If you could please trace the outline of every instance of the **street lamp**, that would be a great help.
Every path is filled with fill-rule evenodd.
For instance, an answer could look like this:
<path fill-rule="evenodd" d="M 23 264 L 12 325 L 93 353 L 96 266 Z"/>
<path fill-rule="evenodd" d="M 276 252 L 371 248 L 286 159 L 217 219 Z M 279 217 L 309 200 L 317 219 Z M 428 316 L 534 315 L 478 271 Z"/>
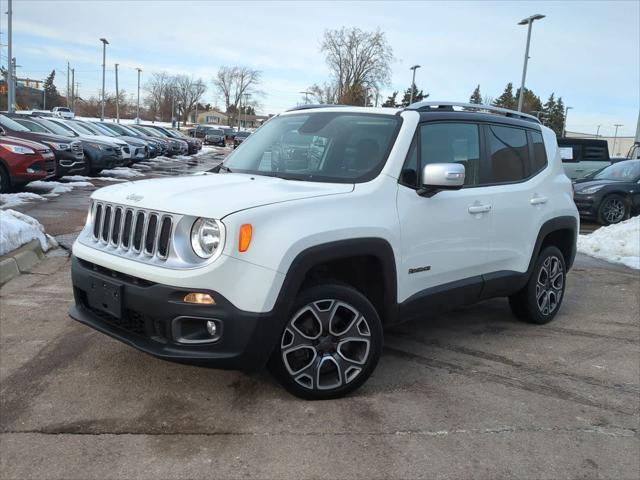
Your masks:
<path fill-rule="evenodd" d="M 574 108 L 570 106 L 566 106 L 564 114 L 563 129 L 563 137 L 566 137 L 566 129 L 568 112 L 571 108 L 572 109 Z"/>
<path fill-rule="evenodd" d="M 524 62 L 520 92 L 518 102 L 518 111 L 522 111 L 524 92 L 526 75 L 527 67 L 529 56 L 529 52 L 531 33 L 532 25 L 535 20 L 539 20 L 545 18 L 545 15 L 537 14 L 531 16 L 520 21 L 517 25 L 528 25 L 528 30 L 527 39 Z"/>
<path fill-rule="evenodd" d="M 599 130 L 600 132 L 601 125 L 598 125 L 597 127 L 596 138 L 599 138 Z"/>
<path fill-rule="evenodd" d="M 298 93 L 305 95 L 305 105 L 309 103 L 308 96 L 308 95 L 313 94 L 313 92 L 307 91 L 303 91 Z"/>
<path fill-rule="evenodd" d="M 136 120 L 136 124 L 140 123 L 139 111 L 140 99 L 140 74 L 142 70 L 140 68 L 136 68 L 137 72 L 137 99 Z"/>
<path fill-rule="evenodd" d="M 612 153 L 615 157 L 616 154 L 615 149 L 616 149 L 617 137 L 618 128 L 624 125 L 622 124 L 614 124 L 615 128 L 614 140 L 612 149 Z"/>
<path fill-rule="evenodd" d="M 413 95 L 415 84 L 415 80 L 416 70 L 422 66 L 418 65 L 415 65 L 411 67 L 410 66 L 410 70 L 413 70 L 412 82 L 410 90 L 410 99 L 409 104 L 413 104 Z"/>
<path fill-rule="evenodd" d="M 101 110 L 101 121 L 104 121 L 105 96 L 105 72 L 106 50 L 106 45 L 110 43 L 104 38 L 100 38 L 100 40 L 103 44 L 103 52 L 102 75 L 102 87 Z"/>

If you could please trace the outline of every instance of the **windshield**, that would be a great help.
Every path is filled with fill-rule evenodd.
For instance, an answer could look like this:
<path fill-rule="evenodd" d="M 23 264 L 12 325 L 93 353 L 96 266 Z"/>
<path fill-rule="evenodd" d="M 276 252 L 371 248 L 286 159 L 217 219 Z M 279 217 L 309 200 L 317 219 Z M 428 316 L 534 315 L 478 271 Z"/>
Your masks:
<path fill-rule="evenodd" d="M 87 130 L 92 134 L 97 135 L 105 135 L 105 134 L 102 130 L 91 124 L 87 123 L 82 123 L 74 122 L 74 125 L 78 125 L 83 128 Z"/>
<path fill-rule="evenodd" d="M 207 131 L 207 135 L 217 135 L 221 136 L 225 134 L 224 133 L 222 130 L 216 129 L 211 129 Z"/>
<path fill-rule="evenodd" d="M 248 137 L 250 134 L 250 132 L 238 132 L 236 135 L 236 137 Z"/>
<path fill-rule="evenodd" d="M 311 113 L 288 115 L 275 118 L 251 135 L 243 142 L 243 146 L 230 155 L 223 165 L 233 172 L 240 172 L 311 181 L 354 183 L 372 180 L 383 167 L 400 125 L 400 116 L 329 112 Z"/>
<path fill-rule="evenodd" d="M 122 125 L 112 124 L 101 124 L 99 125 L 121 135 L 128 135 L 139 136 L 139 134 L 134 132 L 131 130 Z"/>
<path fill-rule="evenodd" d="M 52 133 L 51 131 L 47 129 L 43 126 L 35 122 L 30 120 L 20 119 L 16 119 L 15 121 L 20 124 L 29 129 L 30 131 L 40 133 Z"/>
<path fill-rule="evenodd" d="M 80 133 L 88 135 L 96 135 L 96 134 L 87 128 L 80 124 L 76 122 L 71 122 L 73 123 L 65 123 L 66 126 L 69 126 L 69 128 L 73 129 Z"/>
<path fill-rule="evenodd" d="M 100 134 L 112 137 L 114 137 L 118 136 L 117 132 L 114 132 L 114 128 L 113 130 L 110 125 L 108 126 L 104 124 L 92 123 L 91 128 L 96 131 Z"/>
<path fill-rule="evenodd" d="M 628 161 L 623 161 L 610 165 L 602 170 L 593 177 L 594 180 L 607 180 L 633 182 L 638 180 L 640 176 L 640 161 L 636 160 L 626 160 Z"/>
<path fill-rule="evenodd" d="M 68 127 L 57 122 L 48 120 L 42 118 L 38 118 L 38 123 L 40 123 L 53 132 L 53 133 L 69 137 L 76 137 L 79 135 Z"/>
<path fill-rule="evenodd" d="M 0 115 L 0 124 L 4 127 L 11 130 L 25 132 L 29 132 L 30 130 L 22 125 L 21 125 L 15 121 L 3 115 Z"/>

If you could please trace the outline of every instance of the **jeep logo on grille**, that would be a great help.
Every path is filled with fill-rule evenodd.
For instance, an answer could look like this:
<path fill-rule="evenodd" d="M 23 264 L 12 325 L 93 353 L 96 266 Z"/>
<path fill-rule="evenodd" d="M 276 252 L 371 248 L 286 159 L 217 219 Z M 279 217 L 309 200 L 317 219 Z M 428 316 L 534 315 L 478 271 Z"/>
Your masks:
<path fill-rule="evenodd" d="M 127 200 L 131 200 L 132 201 L 137 202 L 141 201 L 144 197 L 140 195 L 133 194 L 129 194 L 126 198 Z"/>

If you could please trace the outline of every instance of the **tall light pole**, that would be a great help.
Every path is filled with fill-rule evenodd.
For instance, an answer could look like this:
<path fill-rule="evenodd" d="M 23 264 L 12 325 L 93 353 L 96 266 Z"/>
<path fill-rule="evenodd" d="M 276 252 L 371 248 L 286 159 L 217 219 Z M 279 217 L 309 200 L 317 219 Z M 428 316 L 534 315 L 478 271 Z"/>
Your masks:
<path fill-rule="evenodd" d="M 574 108 L 570 106 L 566 106 L 564 114 L 563 128 L 562 135 L 564 137 L 566 137 L 566 129 L 568 112 L 571 108 L 572 109 Z"/>
<path fill-rule="evenodd" d="M 596 138 L 599 138 L 599 130 L 600 132 L 601 125 L 598 125 L 597 127 Z"/>
<path fill-rule="evenodd" d="M 115 73 L 116 93 L 116 119 L 117 123 L 120 123 L 119 110 L 119 98 L 118 77 L 118 65 L 120 65 L 116 63 L 115 66 Z"/>
<path fill-rule="evenodd" d="M 244 125 L 246 129 L 247 123 L 247 111 L 248 97 L 251 95 L 248 93 L 244 93 L 245 101 L 244 112 L 245 120 Z"/>
<path fill-rule="evenodd" d="M 103 52 L 102 75 L 102 92 L 101 99 L 101 121 L 104 121 L 105 96 L 105 75 L 106 49 L 106 45 L 110 43 L 104 38 L 100 38 L 100 40 L 103 44 Z"/>
<path fill-rule="evenodd" d="M 7 93 L 7 97 L 8 113 L 15 113 L 14 95 L 15 85 L 13 76 L 14 76 L 12 61 L 13 56 L 12 55 L 12 0 L 8 0 L 8 8 L 7 13 L 8 17 L 7 21 L 8 51 L 8 55 L 7 84 L 8 88 Z"/>
<path fill-rule="evenodd" d="M 612 149 L 612 153 L 615 157 L 616 154 L 615 151 L 617 140 L 617 136 L 618 128 L 624 125 L 622 124 L 614 124 L 615 128 L 614 140 Z"/>
<path fill-rule="evenodd" d="M 137 99 L 136 120 L 136 124 L 140 123 L 139 111 L 140 101 L 140 74 L 142 70 L 140 68 L 136 68 L 137 72 Z"/>
<path fill-rule="evenodd" d="M 305 95 L 305 105 L 309 103 L 308 96 L 309 95 L 314 93 L 312 92 L 306 91 L 302 91 L 298 93 Z"/>
<path fill-rule="evenodd" d="M 415 80 L 416 70 L 422 67 L 419 65 L 415 65 L 411 67 L 410 66 L 410 70 L 413 70 L 412 82 L 410 90 L 410 99 L 409 104 L 413 104 L 413 94 L 415 86 Z"/>
<path fill-rule="evenodd" d="M 529 54 L 529 53 L 532 25 L 535 20 L 539 20 L 545 18 L 545 15 L 537 14 L 531 16 L 520 21 L 517 25 L 528 25 L 528 30 L 526 47 L 525 52 L 524 62 L 520 92 L 518 102 L 518 111 L 522 111 L 524 94 L 525 83 Z"/>

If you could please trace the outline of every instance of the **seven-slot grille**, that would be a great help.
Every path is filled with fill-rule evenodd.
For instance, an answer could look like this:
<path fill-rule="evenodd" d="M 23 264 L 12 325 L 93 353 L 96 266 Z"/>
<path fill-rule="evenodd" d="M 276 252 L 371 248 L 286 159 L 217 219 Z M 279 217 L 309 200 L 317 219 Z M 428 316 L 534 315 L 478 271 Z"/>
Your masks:
<path fill-rule="evenodd" d="M 173 227 L 173 220 L 171 216 L 146 210 L 100 202 L 96 202 L 93 207 L 93 214 L 92 237 L 94 241 L 105 246 L 109 246 L 136 254 L 151 257 L 155 256 L 163 260 L 167 258 L 169 253 L 171 235 Z"/>
<path fill-rule="evenodd" d="M 76 155 L 80 155 L 83 154 L 83 151 L 81 142 L 72 142 L 71 145 L 71 151 L 75 153 Z"/>

